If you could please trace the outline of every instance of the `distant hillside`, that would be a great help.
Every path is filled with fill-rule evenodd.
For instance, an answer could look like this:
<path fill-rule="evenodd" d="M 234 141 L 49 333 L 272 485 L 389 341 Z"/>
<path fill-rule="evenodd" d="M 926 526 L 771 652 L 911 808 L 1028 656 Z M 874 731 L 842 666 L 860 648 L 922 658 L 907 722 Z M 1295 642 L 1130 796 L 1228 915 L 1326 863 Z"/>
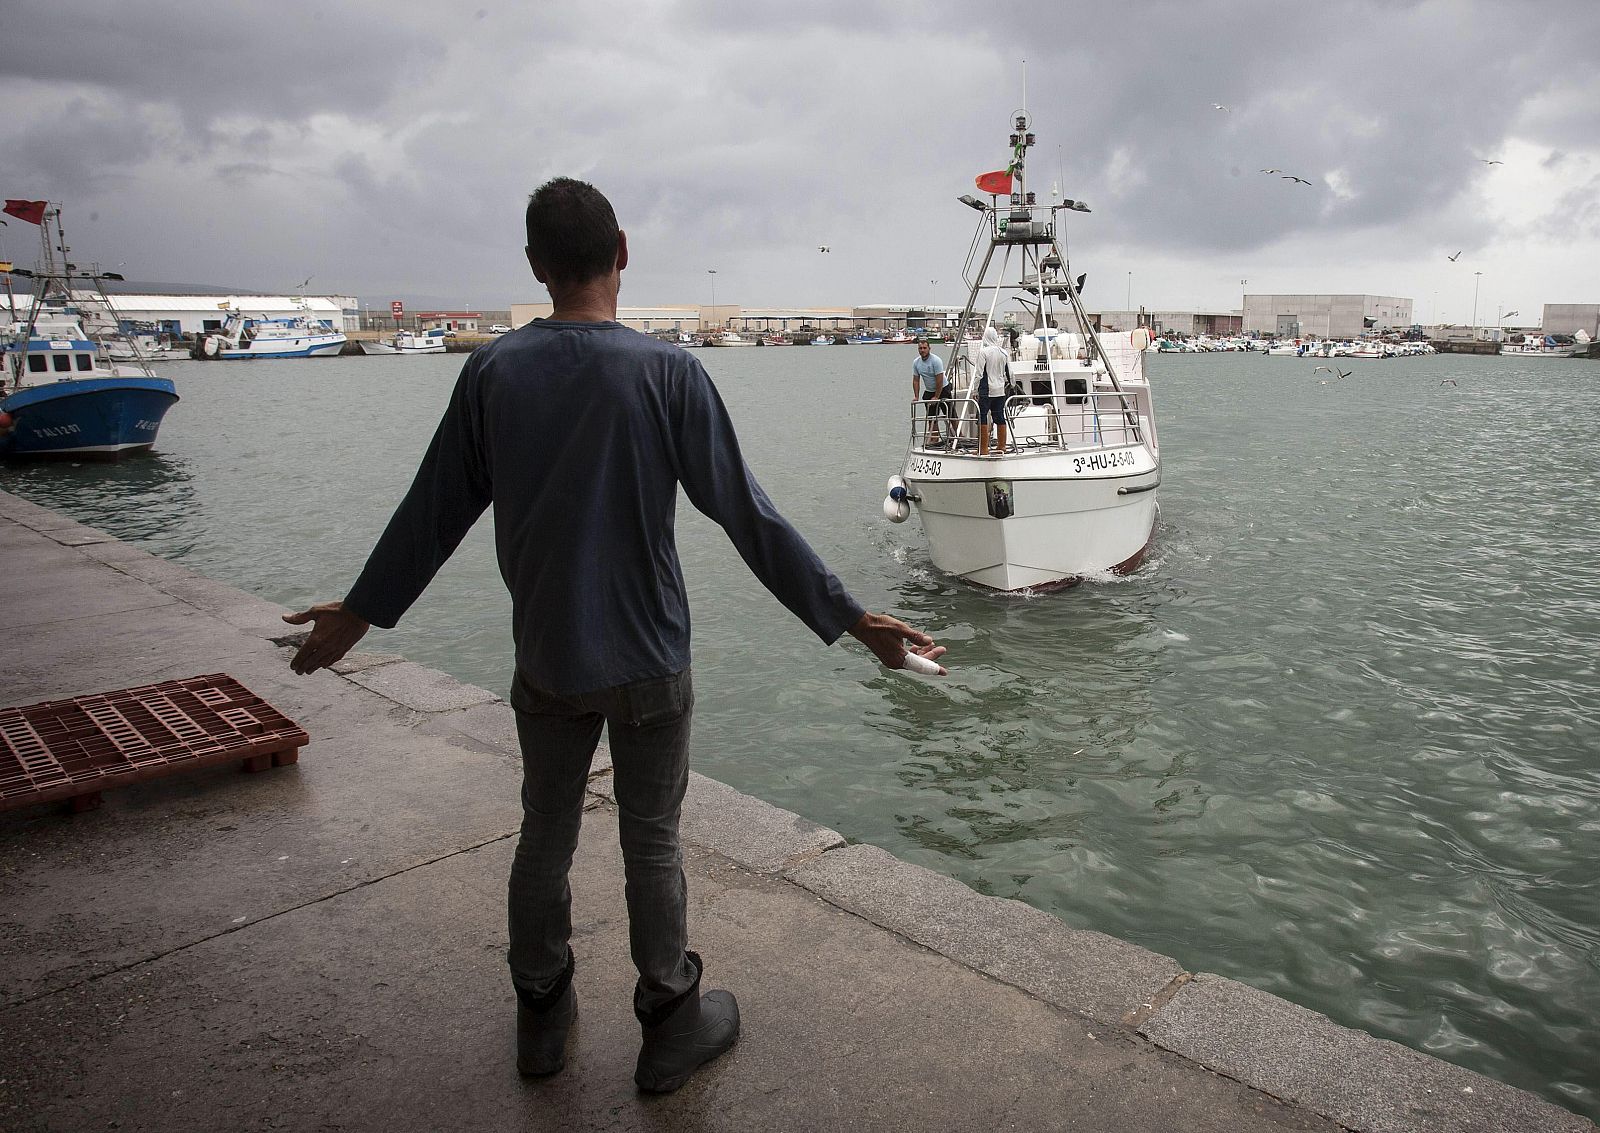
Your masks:
<path fill-rule="evenodd" d="M 222 287 L 217 285 L 126 280 L 122 281 L 104 280 L 105 291 L 112 294 L 185 295 L 270 295 L 281 293 L 272 290 L 249 287 Z"/>

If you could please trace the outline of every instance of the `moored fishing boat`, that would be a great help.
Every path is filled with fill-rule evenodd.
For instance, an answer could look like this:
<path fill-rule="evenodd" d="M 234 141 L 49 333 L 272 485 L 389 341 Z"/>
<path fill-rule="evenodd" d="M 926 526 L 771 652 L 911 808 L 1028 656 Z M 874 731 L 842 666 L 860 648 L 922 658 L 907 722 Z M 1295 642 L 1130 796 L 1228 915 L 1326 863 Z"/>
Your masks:
<path fill-rule="evenodd" d="M 446 352 L 446 337 L 443 329 L 433 329 L 425 331 L 401 330 L 389 339 L 370 340 L 366 339 L 358 340 L 358 345 L 362 352 L 369 355 L 399 354 L 404 355 L 441 354 Z"/>
<path fill-rule="evenodd" d="M 302 358 L 340 355 L 348 337 L 326 320 L 311 318 L 303 303 L 300 313 L 283 317 L 252 316 L 240 311 L 231 311 L 221 329 L 204 335 L 197 340 L 191 352 L 194 358 L 224 360 Z"/>
<path fill-rule="evenodd" d="M 714 347 L 746 347 L 758 345 L 756 340 L 744 337 L 732 330 L 723 330 L 712 336 L 707 344 Z"/>
<path fill-rule="evenodd" d="M 935 567 L 974 583 L 1004 591 L 1057 586 L 1134 568 L 1144 559 L 1154 533 L 1161 470 L 1152 397 L 1143 362 L 1150 332 L 1095 332 L 1073 282 L 1060 229 L 1065 213 L 1090 211 L 1077 201 L 1040 205 L 1026 188 L 1025 155 L 1034 142 L 1026 112 L 1017 113 L 1011 138 L 1012 159 L 1007 170 L 978 178 L 988 204 L 968 195 L 960 199 L 983 215 L 963 273 L 971 288 L 960 323 L 964 333 L 945 372 L 949 387 L 944 402 L 917 401 L 911 406 L 909 443 L 899 474 L 891 478 L 883 512 L 895 523 L 918 511 Z M 991 447 L 979 397 L 987 391 L 999 413 L 998 444 Z"/>
<path fill-rule="evenodd" d="M 27 319 L 13 324 L 0 344 L 0 456 L 11 458 L 52 458 L 82 460 L 112 460 L 151 449 L 165 413 L 178 398 L 173 381 L 157 377 L 141 359 L 114 365 L 102 358 L 100 347 L 85 329 L 85 321 L 100 323 L 113 312 L 96 268 L 82 273 L 72 264 L 57 265 L 53 249 L 68 247 L 60 226 L 59 209 L 49 208 L 46 202 L 7 202 L 7 212 L 41 226 L 42 255 L 38 269 L 30 273 L 36 286 Z"/>
<path fill-rule="evenodd" d="M 137 328 L 126 331 L 117 331 L 104 336 L 96 335 L 104 349 L 106 358 L 113 362 L 150 362 L 179 360 L 190 356 L 189 348 L 170 332 L 146 328 Z"/>
<path fill-rule="evenodd" d="M 1569 337 L 1564 341 L 1552 335 L 1526 334 L 1513 341 L 1508 341 L 1500 346 L 1501 355 L 1522 358 L 1562 358 L 1583 357 L 1587 352 L 1587 343 L 1580 343 Z"/>

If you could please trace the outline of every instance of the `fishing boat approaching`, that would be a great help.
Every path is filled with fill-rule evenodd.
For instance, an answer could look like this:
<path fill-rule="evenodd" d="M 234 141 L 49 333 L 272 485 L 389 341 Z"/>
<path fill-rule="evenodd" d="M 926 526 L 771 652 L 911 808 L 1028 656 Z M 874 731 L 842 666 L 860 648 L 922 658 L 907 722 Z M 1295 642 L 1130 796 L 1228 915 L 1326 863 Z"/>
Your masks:
<path fill-rule="evenodd" d="M 7 201 L 6 212 L 40 226 L 41 258 L 35 271 L 11 270 L 9 274 L 34 279 L 32 302 L 26 320 L 14 321 L 0 343 L 0 457 L 114 460 L 151 449 L 165 413 L 179 399 L 173 381 L 156 376 L 136 350 L 130 360 L 112 364 L 84 325 L 115 324 L 115 315 L 102 280 L 122 278 L 92 266 L 87 272 L 55 256 L 55 249 L 68 249 L 58 210 L 41 201 Z"/>
<path fill-rule="evenodd" d="M 1091 211 L 1074 199 L 1039 205 L 1027 188 L 1024 157 L 1035 141 L 1025 110 L 1014 116 L 1009 167 L 977 179 L 988 203 L 966 194 L 959 199 L 982 215 L 962 273 L 970 288 L 941 400 L 913 402 L 908 447 L 899 473 L 890 478 L 882 510 L 891 522 L 905 522 L 914 507 L 921 519 L 935 567 L 976 584 L 1004 591 L 1055 587 L 1136 568 L 1148 551 L 1158 514 L 1156 494 L 1162 476 L 1151 391 L 1143 365 L 1150 332 L 1095 332 L 1080 299 L 1083 277 L 1073 280 L 1060 228 L 1066 213 Z M 990 445 L 985 410 L 995 417 L 996 444 Z"/>

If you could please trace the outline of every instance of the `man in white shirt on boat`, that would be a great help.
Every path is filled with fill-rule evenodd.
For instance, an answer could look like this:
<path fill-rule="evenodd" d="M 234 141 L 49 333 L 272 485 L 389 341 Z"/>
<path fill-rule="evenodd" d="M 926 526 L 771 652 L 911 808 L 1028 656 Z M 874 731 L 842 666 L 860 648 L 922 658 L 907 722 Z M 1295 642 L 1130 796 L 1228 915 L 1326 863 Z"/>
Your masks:
<path fill-rule="evenodd" d="M 997 439 L 997 455 L 1004 455 L 1006 443 L 1006 423 L 1004 409 L 1009 372 L 1009 353 L 1001 344 L 999 332 L 992 325 L 985 328 L 982 347 L 979 354 L 978 378 L 975 391 L 978 405 L 978 456 L 984 456 L 989 454 L 989 422 L 993 421 Z"/>
<path fill-rule="evenodd" d="M 939 356 L 931 352 L 930 344 L 926 338 L 919 338 L 916 343 L 918 355 L 913 361 L 913 398 L 932 403 L 926 407 L 926 441 L 931 444 L 941 443 L 938 419 L 946 414 L 946 407 L 943 400 L 946 385 L 944 364 Z"/>

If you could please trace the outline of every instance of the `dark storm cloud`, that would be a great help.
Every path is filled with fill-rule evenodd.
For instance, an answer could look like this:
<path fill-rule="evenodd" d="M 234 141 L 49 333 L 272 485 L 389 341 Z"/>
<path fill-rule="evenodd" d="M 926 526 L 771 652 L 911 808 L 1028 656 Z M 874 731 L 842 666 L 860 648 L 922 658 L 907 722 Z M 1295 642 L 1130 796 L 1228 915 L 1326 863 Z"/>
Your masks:
<path fill-rule="evenodd" d="M 0 57 L 14 111 L 0 126 L 8 195 L 66 200 L 70 215 L 101 214 L 99 239 L 183 278 L 298 280 L 313 270 L 327 286 L 380 294 L 424 289 L 488 306 L 532 296 L 520 255 L 522 207 L 531 188 L 556 173 L 589 178 L 611 195 L 636 242 L 627 286 L 634 302 L 704 301 L 708 267 L 745 303 L 880 301 L 952 287 L 974 215 L 953 202 L 979 172 L 1004 166 L 1011 111 L 1027 99 L 1040 144 L 1030 155 L 1030 187 L 1045 198 L 1053 182 L 1095 209 L 1070 229 L 1102 253 L 1194 263 L 1209 274 L 1242 275 L 1214 265 L 1287 245 L 1318 249 L 1356 237 L 1418 259 L 1491 241 L 1490 204 L 1519 173 L 1481 162 L 1519 144 L 1567 152 L 1527 233 L 1561 232 L 1554 209 L 1588 232 L 1600 78 L 1559 63 L 1600 30 L 1600 10 L 1587 0 L 1531 4 L 1326 2 L 1313 8 L 1271 2 L 1072 4 L 1001 18 L 954 1 L 832 0 L 801 7 L 704 0 L 451 8 L 407 2 L 231 8 L 159 0 L 134 6 L 12 0 Z M 1275 166 L 1313 181 L 1307 188 L 1257 170 Z"/>
<path fill-rule="evenodd" d="M 1083 197 L 1110 207 L 1106 232 L 1126 239 L 1155 231 L 1169 247 L 1210 251 L 1259 247 L 1297 232 L 1370 228 L 1434 215 L 1485 171 L 1477 154 L 1494 149 L 1523 104 L 1550 81 L 1549 61 L 1571 29 L 1556 11 L 1530 29 L 1522 18 L 1485 6 L 1323 4 L 1314 18 L 1287 21 L 1279 4 L 1234 4 L 1224 19 L 1217 5 L 1138 5 L 1104 13 L 1091 40 L 1035 41 L 1028 50 L 1042 64 L 1031 101 L 1037 125 L 1065 126 L 1070 181 Z M 1314 181 L 1310 188 L 1258 170 L 1275 167 Z M 1592 10 L 1574 3 L 1561 10 L 1593 26 Z M 1107 166 L 1108 147 L 1126 146 L 1127 163 Z M 1331 173 L 1345 192 L 1342 196 L 1323 181 Z"/>
<path fill-rule="evenodd" d="M 110 4 L 87 0 L 9 0 L 5 16 L 6 44 L 0 51 L 0 75 L 47 84 L 79 84 L 134 100 L 172 105 L 192 128 L 238 111 L 267 109 L 290 118 L 330 107 L 383 105 L 395 91 L 427 70 L 438 38 L 425 27 L 409 26 L 386 15 L 385 6 L 361 4 L 202 5 L 178 0 L 143 0 L 135 4 Z"/>
<path fill-rule="evenodd" d="M 5 145 L 4 164 L 14 189 L 7 189 L 7 195 L 27 195 L 28 185 L 17 185 L 14 179 L 23 173 L 40 178 L 45 184 L 82 186 L 92 193 L 101 193 L 126 182 L 126 176 L 117 171 L 127 163 L 141 158 L 158 144 L 161 131 L 135 112 L 115 107 L 102 100 L 78 96 L 51 103 L 19 122 Z"/>

